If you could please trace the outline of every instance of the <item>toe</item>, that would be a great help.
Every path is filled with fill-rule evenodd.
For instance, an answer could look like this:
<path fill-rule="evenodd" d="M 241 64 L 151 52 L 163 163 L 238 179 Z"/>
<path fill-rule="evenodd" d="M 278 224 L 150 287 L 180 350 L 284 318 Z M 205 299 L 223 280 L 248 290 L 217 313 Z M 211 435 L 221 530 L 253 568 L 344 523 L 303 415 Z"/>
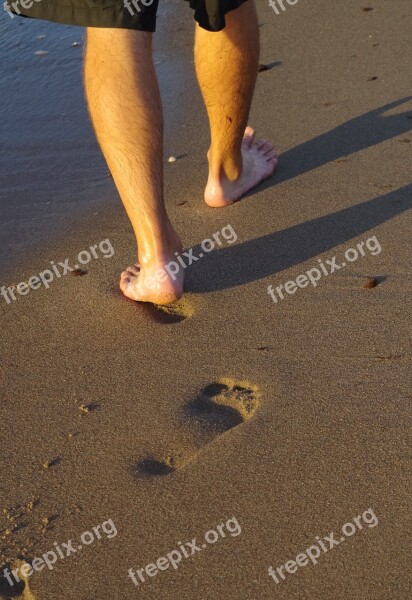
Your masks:
<path fill-rule="evenodd" d="M 122 292 L 125 292 L 126 289 L 130 283 L 130 280 L 126 279 L 121 279 L 120 282 L 119 286 Z"/>
<path fill-rule="evenodd" d="M 128 273 L 133 276 L 137 276 L 139 274 L 140 270 L 136 265 L 133 265 L 127 268 L 127 273 Z"/>
<path fill-rule="evenodd" d="M 273 157 L 275 158 L 272 158 L 267 161 L 268 169 L 270 174 L 273 173 L 277 166 L 278 162 L 278 161 L 277 157 Z"/>
<path fill-rule="evenodd" d="M 255 137 L 255 131 L 252 127 L 248 126 L 247 126 L 245 130 L 243 142 L 250 148 L 252 145 L 254 141 Z"/>
<path fill-rule="evenodd" d="M 267 154 L 274 150 L 274 149 L 273 145 L 269 142 L 265 141 L 265 142 L 263 145 L 260 150 L 262 154 L 266 155 Z"/>
<path fill-rule="evenodd" d="M 255 148 L 260 151 L 265 145 L 267 143 L 266 140 L 262 139 L 258 139 L 260 140 L 256 140 L 256 142 L 254 144 L 254 148 Z"/>
<path fill-rule="evenodd" d="M 274 148 L 265 154 L 265 158 L 268 160 L 275 159 L 277 158 L 277 155 L 275 150 Z"/>

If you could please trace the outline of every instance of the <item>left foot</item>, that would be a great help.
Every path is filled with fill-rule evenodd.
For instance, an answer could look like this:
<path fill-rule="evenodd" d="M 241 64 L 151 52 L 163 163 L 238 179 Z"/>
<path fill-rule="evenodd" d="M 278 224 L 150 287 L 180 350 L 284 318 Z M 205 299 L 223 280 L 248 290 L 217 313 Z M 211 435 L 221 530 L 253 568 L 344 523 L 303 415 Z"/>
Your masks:
<path fill-rule="evenodd" d="M 247 127 L 244 136 L 242 144 L 242 171 L 238 178 L 233 180 L 229 179 L 223 174 L 218 177 L 214 176 L 210 172 L 208 183 L 205 192 L 205 200 L 208 205 L 212 207 L 224 207 L 238 200 L 250 190 L 257 186 L 265 179 L 272 175 L 278 163 L 277 153 L 273 145 L 265 140 L 259 140 L 255 141 L 255 132 L 252 127 Z"/>

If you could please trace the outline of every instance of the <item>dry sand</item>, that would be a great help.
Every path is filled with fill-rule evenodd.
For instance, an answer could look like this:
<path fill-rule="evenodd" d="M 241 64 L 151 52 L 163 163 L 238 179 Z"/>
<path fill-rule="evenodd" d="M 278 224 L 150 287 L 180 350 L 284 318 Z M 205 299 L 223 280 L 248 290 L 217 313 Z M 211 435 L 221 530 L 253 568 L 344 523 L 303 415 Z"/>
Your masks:
<path fill-rule="evenodd" d="M 25 21 L 1 26 L 6 39 L 3 116 L 0 137 L 3 163 L 0 229 L 4 245 L 0 285 L 18 283 L 63 260 L 109 237 L 116 254 L 90 262 L 83 277 L 66 276 L 9 304 L 1 299 L 1 568 L 23 559 L 30 561 L 72 538 L 75 549 L 83 532 L 111 519 L 118 535 L 100 540 L 30 577 L 26 600 L 126 600 L 139 597 L 156 600 L 365 599 L 405 599 L 411 596 L 410 532 L 411 316 L 411 133 L 410 50 L 411 12 L 409 2 L 301 2 L 277 16 L 264 2 L 259 3 L 263 62 L 272 68 L 261 72 L 251 120 L 258 131 L 275 141 L 281 156 L 278 174 L 247 199 L 225 210 L 209 210 L 202 202 L 208 132 L 192 69 L 190 13 L 182 2 L 165 3 L 158 27 L 157 58 L 168 121 L 165 149 L 166 197 L 169 211 L 187 247 L 195 246 L 229 223 L 239 236 L 236 244 L 223 246 L 187 270 L 187 295 L 171 313 L 125 300 L 117 290 L 117 274 L 135 258 L 132 233 L 88 123 L 81 90 L 81 48 L 70 45 L 82 37 L 81 30 Z M 370 255 L 275 304 L 266 292 L 269 283 L 276 287 L 375 235 L 383 251 Z M 280 567 L 333 530 L 339 539 L 341 526 L 371 508 L 379 524 L 362 529 L 277 585 L 269 576 L 268 566 Z M 201 545 L 205 533 L 234 517 L 241 526 L 241 535 L 227 536 L 136 587 L 127 576 L 128 568 L 140 569 L 196 537 Z M 33 56 L 38 49 L 51 51 L 46 57 Z M 170 154 L 182 158 L 168 165 Z M 11 597 L 4 584 L 0 596 Z M 365 288 L 372 277 L 377 285 Z"/>

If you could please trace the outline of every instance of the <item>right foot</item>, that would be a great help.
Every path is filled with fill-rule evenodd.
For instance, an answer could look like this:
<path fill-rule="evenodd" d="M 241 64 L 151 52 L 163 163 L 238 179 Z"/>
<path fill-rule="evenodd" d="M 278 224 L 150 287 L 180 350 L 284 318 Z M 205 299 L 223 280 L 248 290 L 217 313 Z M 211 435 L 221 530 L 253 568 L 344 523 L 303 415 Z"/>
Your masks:
<path fill-rule="evenodd" d="M 168 248 L 162 252 L 139 252 L 139 264 L 133 265 L 127 268 L 121 275 L 120 284 L 120 288 L 125 296 L 135 301 L 148 302 L 158 305 L 167 305 L 177 301 L 183 294 L 184 273 L 182 268 L 168 270 L 168 265 L 172 262 L 177 264 L 175 252 L 181 253 L 182 247 L 180 240 L 176 234 L 174 242 Z"/>
<path fill-rule="evenodd" d="M 277 153 L 273 145 L 265 140 L 259 140 L 255 141 L 255 132 L 251 127 L 247 127 L 245 131 L 244 138 L 242 144 L 242 157 L 243 165 L 242 172 L 238 178 L 232 181 L 223 175 L 219 177 L 215 177 L 210 174 L 207 186 L 205 192 L 205 200 L 208 205 L 212 207 L 224 207 L 238 200 L 247 192 L 258 185 L 265 179 L 272 175 L 278 163 Z"/>

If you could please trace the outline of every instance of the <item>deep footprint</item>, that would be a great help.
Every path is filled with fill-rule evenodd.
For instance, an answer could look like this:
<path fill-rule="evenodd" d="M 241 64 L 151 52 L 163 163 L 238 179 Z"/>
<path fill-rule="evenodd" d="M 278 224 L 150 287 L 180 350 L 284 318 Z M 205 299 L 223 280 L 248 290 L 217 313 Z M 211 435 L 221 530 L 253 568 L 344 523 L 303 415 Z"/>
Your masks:
<path fill-rule="evenodd" d="M 9 574 L 12 569 L 17 569 L 19 572 L 19 577 L 20 581 L 18 582 L 12 579 L 13 585 L 10 585 L 7 579 L 2 577 L 0 579 L 0 600 L 9 600 L 13 599 L 28 600 L 36 600 L 29 586 L 29 577 L 20 572 L 21 567 L 26 566 L 30 567 L 29 563 L 22 559 L 18 559 L 11 567 L 9 565 Z"/>
<path fill-rule="evenodd" d="M 259 396 L 257 387 L 245 382 L 237 382 L 233 380 L 223 379 L 205 387 L 196 398 L 191 401 L 186 408 L 186 414 L 192 422 L 194 421 L 201 425 L 205 441 L 204 446 L 208 444 L 218 436 L 250 419 L 255 413 L 259 405 Z M 196 448 L 191 455 L 186 457 L 168 455 L 164 458 L 149 456 L 144 458 L 137 463 L 136 470 L 139 475 L 153 477 L 166 476 L 185 466 L 195 457 L 200 449 Z"/>

